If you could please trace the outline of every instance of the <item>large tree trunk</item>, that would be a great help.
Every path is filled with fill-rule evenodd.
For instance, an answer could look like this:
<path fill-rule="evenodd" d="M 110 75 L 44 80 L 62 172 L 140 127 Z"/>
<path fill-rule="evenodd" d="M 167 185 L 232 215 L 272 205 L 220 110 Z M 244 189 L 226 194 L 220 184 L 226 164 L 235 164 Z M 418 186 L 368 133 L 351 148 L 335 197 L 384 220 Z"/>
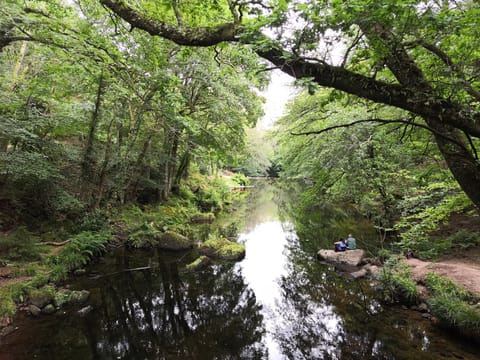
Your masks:
<path fill-rule="evenodd" d="M 89 133 L 88 135 L 81 167 L 82 190 L 81 193 L 82 199 L 88 202 L 92 201 L 90 198 L 93 191 L 91 185 L 95 183 L 96 171 L 95 169 L 96 165 L 96 160 L 94 150 L 94 146 L 97 128 L 100 120 L 100 112 L 101 102 L 105 85 L 104 77 L 102 73 L 99 77 L 94 110 L 93 111 L 89 127 Z"/>
<path fill-rule="evenodd" d="M 426 121 L 430 128 L 435 131 L 434 136 L 439 149 L 443 156 L 452 174 L 463 190 L 476 206 L 480 209 L 480 162 L 472 154 L 464 140 L 465 136 L 458 130 L 439 121 L 426 118 Z"/>

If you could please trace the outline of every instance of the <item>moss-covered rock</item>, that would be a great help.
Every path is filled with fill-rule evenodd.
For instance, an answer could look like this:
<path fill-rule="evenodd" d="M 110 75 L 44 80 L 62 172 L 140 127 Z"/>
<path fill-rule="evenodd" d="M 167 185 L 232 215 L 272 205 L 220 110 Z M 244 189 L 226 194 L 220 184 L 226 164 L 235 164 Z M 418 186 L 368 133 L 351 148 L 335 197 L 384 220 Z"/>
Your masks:
<path fill-rule="evenodd" d="M 199 252 L 203 255 L 218 259 L 229 260 L 242 260 L 245 256 L 245 245 L 230 241 L 224 238 L 214 238 L 216 239 L 211 239 L 199 245 Z"/>
<path fill-rule="evenodd" d="M 204 255 L 199 257 L 196 260 L 186 266 L 186 271 L 191 272 L 198 271 L 203 269 L 208 266 L 211 262 L 211 259 Z"/>
<path fill-rule="evenodd" d="M 174 251 L 191 249 L 194 245 L 194 241 L 189 239 L 186 237 L 172 231 L 168 231 L 157 235 L 156 238 L 158 242 L 158 248 L 166 250 L 176 250 Z"/>
<path fill-rule="evenodd" d="M 55 307 L 51 304 L 49 304 L 45 306 L 41 311 L 41 313 L 47 315 L 52 314 L 56 311 Z"/>
<path fill-rule="evenodd" d="M 41 288 L 31 290 L 28 295 L 29 303 L 38 307 L 38 308 L 42 308 L 53 301 L 55 295 L 55 291 L 54 287 L 49 285 L 46 285 Z"/>
<path fill-rule="evenodd" d="M 191 217 L 191 222 L 196 224 L 207 223 L 212 223 L 215 219 L 215 215 L 212 213 L 200 213 L 202 214 L 197 214 Z"/>
<path fill-rule="evenodd" d="M 71 297 L 72 291 L 68 289 L 60 289 L 57 293 L 56 291 L 53 301 L 54 306 L 58 308 L 60 308 L 67 304 L 71 301 Z"/>
<path fill-rule="evenodd" d="M 73 304 L 81 304 L 87 301 L 88 298 L 90 294 L 90 292 L 86 290 L 83 290 L 79 291 L 72 291 L 70 296 L 70 300 L 69 302 Z"/>

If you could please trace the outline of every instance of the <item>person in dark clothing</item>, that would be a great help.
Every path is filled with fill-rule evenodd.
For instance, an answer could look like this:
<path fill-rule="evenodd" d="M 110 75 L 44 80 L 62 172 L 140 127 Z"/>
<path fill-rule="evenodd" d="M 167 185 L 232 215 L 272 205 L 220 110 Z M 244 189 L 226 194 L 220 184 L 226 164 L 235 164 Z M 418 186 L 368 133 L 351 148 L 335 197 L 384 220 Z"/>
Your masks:
<path fill-rule="evenodd" d="M 347 246 L 344 239 L 342 238 L 340 238 L 340 240 L 334 243 L 335 249 L 336 252 L 343 251 L 345 251 L 347 248 Z"/>

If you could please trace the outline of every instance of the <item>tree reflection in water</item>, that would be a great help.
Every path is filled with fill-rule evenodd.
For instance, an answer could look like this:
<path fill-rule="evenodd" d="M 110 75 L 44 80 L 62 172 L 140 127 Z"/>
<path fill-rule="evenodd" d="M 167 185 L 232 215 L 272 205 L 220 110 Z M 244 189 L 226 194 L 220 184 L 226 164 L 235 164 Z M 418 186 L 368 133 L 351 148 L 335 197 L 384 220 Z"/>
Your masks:
<path fill-rule="evenodd" d="M 428 321 L 422 320 L 420 314 L 389 307 L 385 308 L 378 302 L 369 284 L 358 280 L 349 280 L 333 267 L 321 263 L 300 249 L 299 239 L 290 231 L 289 247 L 286 253 L 289 259 L 287 273 L 281 280 L 279 285 L 282 291 L 282 299 L 277 302 L 275 310 L 276 321 L 274 334 L 275 340 L 280 346 L 285 357 L 289 359 L 323 359 L 327 360 L 380 359 L 390 360 L 411 359 L 432 360 L 441 358 L 451 351 L 451 344 L 445 343 L 445 334 L 437 333 Z M 473 359 L 469 353 L 460 354 L 461 350 L 456 353 L 466 359 Z"/>
<path fill-rule="evenodd" d="M 260 359 L 264 357 L 264 349 L 261 344 L 262 332 L 262 316 L 252 291 L 246 287 L 240 274 L 230 265 L 219 265 L 211 267 L 200 273 L 185 274 L 181 276 L 178 263 L 158 253 L 158 270 L 148 271 L 125 272 L 122 280 L 113 282 L 107 280 L 100 289 L 103 317 L 91 317 L 90 327 L 102 330 L 90 334 L 90 340 L 101 357 L 108 358 L 194 359 L 233 358 L 240 358 Z"/>

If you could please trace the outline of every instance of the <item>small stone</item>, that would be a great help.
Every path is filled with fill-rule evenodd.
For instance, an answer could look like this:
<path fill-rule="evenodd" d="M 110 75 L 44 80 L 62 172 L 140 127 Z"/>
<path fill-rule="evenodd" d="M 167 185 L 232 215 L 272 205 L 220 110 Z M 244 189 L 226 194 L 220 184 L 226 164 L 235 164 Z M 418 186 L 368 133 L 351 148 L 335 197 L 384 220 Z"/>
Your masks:
<path fill-rule="evenodd" d="M 366 276 L 367 274 L 367 270 L 365 269 L 361 269 L 355 272 L 352 272 L 350 275 L 355 279 L 361 278 Z"/>
<path fill-rule="evenodd" d="M 75 304 L 81 304 L 85 302 L 88 298 L 90 294 L 90 292 L 86 290 L 82 290 L 80 291 L 72 291 L 71 296 L 71 302 Z"/>
<path fill-rule="evenodd" d="M 12 333 L 18 329 L 18 327 L 14 327 L 13 325 L 8 325 L 0 330 L 0 337 L 3 337 L 8 335 Z"/>
<path fill-rule="evenodd" d="M 32 316 L 36 316 L 40 315 L 41 311 L 42 310 L 38 307 L 32 304 L 30 304 L 29 306 L 28 304 L 27 310 Z"/>
<path fill-rule="evenodd" d="M 73 273 L 75 276 L 81 276 L 86 274 L 86 269 L 82 269 L 84 268 L 80 269 L 76 269 Z"/>
<path fill-rule="evenodd" d="M 93 310 L 93 307 L 91 305 L 87 305 L 89 306 L 84 307 L 77 312 L 80 316 L 84 316 L 86 315 Z"/>
<path fill-rule="evenodd" d="M 421 303 L 418 307 L 418 311 L 419 311 L 424 313 L 429 311 L 428 306 L 426 303 Z"/>
<path fill-rule="evenodd" d="M 431 319 L 432 315 L 431 317 L 431 314 L 427 313 L 422 313 L 422 318 L 427 319 Z"/>
<path fill-rule="evenodd" d="M 51 304 L 49 304 L 45 306 L 41 311 L 42 313 L 47 315 L 52 314 L 56 311 L 55 307 Z"/>

